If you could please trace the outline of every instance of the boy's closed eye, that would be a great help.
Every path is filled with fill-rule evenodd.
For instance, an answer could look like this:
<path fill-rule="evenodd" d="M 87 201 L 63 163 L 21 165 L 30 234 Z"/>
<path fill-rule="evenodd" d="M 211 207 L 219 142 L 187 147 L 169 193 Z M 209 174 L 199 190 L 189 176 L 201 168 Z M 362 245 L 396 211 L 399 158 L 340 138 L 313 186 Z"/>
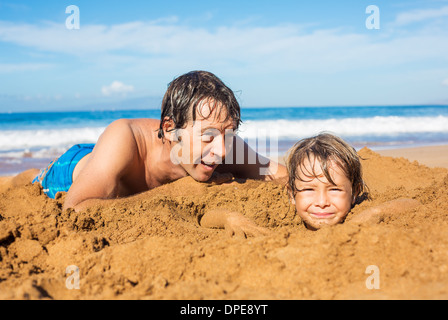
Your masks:
<path fill-rule="evenodd" d="M 344 191 L 343 188 L 339 187 L 332 187 L 328 190 L 333 191 L 339 192 Z"/>
<path fill-rule="evenodd" d="M 305 188 L 297 189 L 297 192 L 303 192 L 310 191 L 314 191 L 314 188 L 306 187 L 308 188 Z"/>

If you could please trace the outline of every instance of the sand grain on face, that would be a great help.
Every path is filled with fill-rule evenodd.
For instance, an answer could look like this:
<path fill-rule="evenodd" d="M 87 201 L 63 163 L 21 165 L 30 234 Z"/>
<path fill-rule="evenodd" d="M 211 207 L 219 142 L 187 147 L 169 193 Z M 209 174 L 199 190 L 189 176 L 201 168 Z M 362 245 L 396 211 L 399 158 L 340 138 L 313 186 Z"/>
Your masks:
<path fill-rule="evenodd" d="M 211 186 L 186 178 L 129 199 L 117 200 L 112 206 L 92 208 L 78 214 L 70 210 L 62 211 L 64 195 L 56 200 L 48 199 L 37 186 L 6 178 L 0 179 L 0 299 L 297 299 L 448 299 L 448 281 L 448 169 L 432 169 L 404 159 L 382 157 L 367 148 L 360 151 L 366 178 L 373 200 L 356 205 L 343 224 L 313 232 L 305 229 L 289 202 L 285 188 L 280 184 L 256 181 L 239 181 Z M 271 235 L 245 239 L 229 238 L 223 230 L 203 229 L 197 223 L 198 216 L 217 206 L 237 210 L 273 231 Z M 361 224 L 350 221 L 364 209 L 400 197 L 416 198 L 422 205 L 401 215 L 389 214 Z M 68 266 L 78 266 L 80 290 L 69 290 L 66 285 Z M 371 274 L 365 272 L 369 266 L 376 266 L 379 271 L 379 289 L 368 289 L 365 282 Z"/>

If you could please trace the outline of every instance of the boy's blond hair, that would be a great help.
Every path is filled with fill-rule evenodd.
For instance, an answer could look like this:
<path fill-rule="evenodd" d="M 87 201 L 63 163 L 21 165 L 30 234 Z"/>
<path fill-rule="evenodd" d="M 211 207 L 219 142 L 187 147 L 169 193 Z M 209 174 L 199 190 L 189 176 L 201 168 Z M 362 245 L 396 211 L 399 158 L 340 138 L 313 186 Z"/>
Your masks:
<path fill-rule="evenodd" d="M 286 164 L 289 177 L 288 186 L 294 195 L 297 190 L 294 180 L 301 179 L 299 175 L 301 172 L 303 176 L 317 178 L 315 169 L 312 166 L 312 172 L 309 172 L 304 166 L 306 158 L 312 164 L 314 163 L 313 158 L 317 160 L 320 165 L 322 171 L 326 178 L 331 184 L 335 184 L 329 172 L 330 161 L 334 162 L 341 169 L 352 184 L 352 192 L 355 198 L 363 194 L 367 194 L 367 187 L 362 177 L 362 167 L 360 159 L 355 149 L 339 137 L 328 133 L 321 133 L 319 135 L 301 140 L 294 145 L 288 153 Z"/>

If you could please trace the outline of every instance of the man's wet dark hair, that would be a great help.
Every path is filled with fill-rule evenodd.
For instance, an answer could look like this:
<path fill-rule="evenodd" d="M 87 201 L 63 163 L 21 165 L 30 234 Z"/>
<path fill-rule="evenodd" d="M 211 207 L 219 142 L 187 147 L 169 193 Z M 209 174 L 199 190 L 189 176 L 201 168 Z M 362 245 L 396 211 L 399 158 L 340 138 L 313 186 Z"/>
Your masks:
<path fill-rule="evenodd" d="M 239 105 L 232 90 L 227 87 L 220 79 L 210 72 L 204 71 L 192 71 L 173 80 L 169 85 L 162 102 L 160 126 L 158 132 L 158 138 L 164 139 L 163 124 L 166 118 L 172 119 L 175 125 L 175 129 L 180 129 L 185 127 L 188 121 L 195 121 L 197 113 L 207 119 L 213 112 L 207 112 L 207 116 L 203 116 L 198 108 L 200 104 L 205 101 L 209 103 L 210 111 L 217 108 L 216 117 L 221 117 L 225 114 L 225 121 L 232 120 L 235 124 L 235 131 L 241 123 L 241 113 Z"/>

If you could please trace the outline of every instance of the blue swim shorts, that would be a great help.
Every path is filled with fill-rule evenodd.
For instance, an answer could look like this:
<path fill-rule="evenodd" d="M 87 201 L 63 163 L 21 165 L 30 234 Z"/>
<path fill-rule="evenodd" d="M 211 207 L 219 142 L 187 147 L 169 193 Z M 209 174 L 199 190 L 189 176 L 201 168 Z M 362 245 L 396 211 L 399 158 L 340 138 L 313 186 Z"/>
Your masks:
<path fill-rule="evenodd" d="M 73 172 L 77 163 L 85 156 L 91 153 L 95 145 L 93 144 L 76 144 L 55 161 L 51 162 L 49 166 L 41 171 L 39 175 L 33 180 L 33 183 L 39 182 L 42 185 L 44 193 L 53 200 L 58 192 L 67 192 L 73 183 Z"/>

